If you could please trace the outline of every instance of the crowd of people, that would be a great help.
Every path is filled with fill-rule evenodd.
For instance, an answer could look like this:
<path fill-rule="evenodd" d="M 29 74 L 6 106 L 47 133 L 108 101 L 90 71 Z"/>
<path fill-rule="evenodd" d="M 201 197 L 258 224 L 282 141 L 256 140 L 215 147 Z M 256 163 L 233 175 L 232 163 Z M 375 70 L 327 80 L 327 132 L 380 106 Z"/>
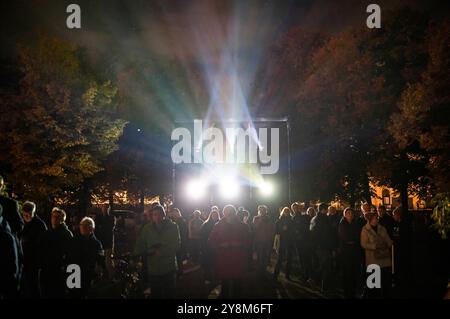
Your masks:
<path fill-rule="evenodd" d="M 266 205 L 258 205 L 255 215 L 242 207 L 227 205 L 221 210 L 215 205 L 206 213 L 198 210 L 186 215 L 178 208 L 154 204 L 143 212 L 144 221 L 138 232 L 132 255 L 141 260 L 145 280 L 151 288 L 151 298 L 175 298 L 177 282 L 188 264 L 199 264 L 204 274 L 205 284 L 216 282 L 221 283 L 221 298 L 240 298 L 243 284 L 250 273 L 263 277 L 270 275 L 274 281 L 278 281 L 282 272 L 286 280 L 292 281 L 294 272 L 298 280 L 323 292 L 342 288 L 345 298 L 388 298 L 392 296 L 392 287 L 406 296 L 411 275 L 409 264 L 411 260 L 411 223 L 403 216 L 402 207 L 397 207 L 390 215 L 382 205 L 376 209 L 367 203 L 362 204 L 361 211 L 346 207 L 341 214 L 333 207 L 322 203 L 314 207 L 296 202 L 288 207 L 281 207 L 278 212 L 270 212 Z M 107 208 L 94 218 L 83 217 L 78 225 L 78 231 L 70 230 L 66 223 L 66 212 L 59 208 L 52 208 L 51 221 L 47 226 L 36 213 L 36 204 L 30 201 L 23 203 L 20 208 L 16 201 L 0 195 L 0 298 L 86 298 L 94 278 L 98 276 L 110 278 L 114 271 L 113 260 L 115 219 Z M 78 265 L 81 270 L 81 288 L 67 289 L 67 267 L 70 263 Z M 381 287 L 369 289 L 366 284 L 367 270 L 368 265 L 379 265 L 381 272 Z M 4 180 L 0 178 L 0 188 L 4 187 Z"/>
<path fill-rule="evenodd" d="M 51 210 L 51 216 L 49 226 L 36 214 L 36 204 L 28 200 L 21 205 L 15 200 L 3 195 L 5 185 L 2 176 L 0 178 L 0 299 L 14 299 L 19 298 L 36 299 L 41 298 L 52 299 L 69 297 L 74 298 L 85 298 L 89 291 L 93 279 L 97 276 L 109 276 L 107 264 L 110 259 L 105 257 L 105 250 L 111 253 L 111 248 L 114 224 L 114 219 L 106 213 L 98 218 L 97 225 L 101 226 L 96 229 L 96 222 L 88 216 L 82 218 L 74 235 L 66 223 L 67 216 L 64 210 L 56 207 Z M 76 289 L 67 290 L 68 265 L 78 265 L 80 269 L 80 279 L 81 285 Z"/>
<path fill-rule="evenodd" d="M 159 298 L 172 298 L 175 294 L 175 284 L 187 262 L 199 263 L 204 271 L 205 285 L 215 281 L 221 282 L 221 297 L 226 298 L 240 298 L 242 285 L 250 273 L 263 277 L 270 273 L 273 280 L 277 281 L 282 271 L 286 280 L 292 280 L 294 261 L 300 281 L 323 292 L 342 289 L 346 298 L 388 298 L 392 296 L 391 288 L 395 287 L 397 296 L 406 296 L 410 279 L 411 245 L 411 223 L 403 216 L 401 207 L 397 207 L 390 215 L 382 205 L 376 209 L 367 203 L 362 204 L 360 212 L 348 207 L 341 214 L 332 206 L 320 204 L 315 208 L 297 202 L 288 207 L 281 207 L 278 215 L 270 214 L 267 206 L 259 205 L 254 215 L 243 207 L 237 208 L 228 204 L 221 210 L 216 206 L 212 206 L 208 215 L 198 210 L 183 216 L 179 208 L 170 207 L 166 209 L 158 204 L 145 211 L 149 216 L 138 237 L 134 255 L 144 257 L 152 294 Z M 368 289 L 366 283 L 368 265 L 379 265 L 381 273 L 381 288 Z M 173 229 L 176 224 L 178 232 Z"/>

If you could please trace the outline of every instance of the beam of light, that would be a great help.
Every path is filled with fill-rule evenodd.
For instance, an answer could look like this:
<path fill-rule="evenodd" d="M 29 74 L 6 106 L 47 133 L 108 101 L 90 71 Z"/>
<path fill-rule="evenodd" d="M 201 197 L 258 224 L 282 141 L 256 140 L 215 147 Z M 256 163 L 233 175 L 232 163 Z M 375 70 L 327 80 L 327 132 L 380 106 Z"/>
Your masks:
<path fill-rule="evenodd" d="M 219 181 L 219 188 L 220 194 L 223 199 L 234 199 L 238 197 L 240 193 L 240 184 L 238 180 L 234 178 L 230 177 L 225 177 Z"/>
<path fill-rule="evenodd" d="M 265 181 L 266 182 L 262 182 L 259 186 L 258 184 L 259 192 L 265 197 L 269 197 L 273 195 L 274 193 L 274 186 L 272 183 Z"/>
<path fill-rule="evenodd" d="M 189 199 L 195 200 L 199 200 L 204 198 L 207 194 L 208 183 L 207 179 L 201 178 L 197 178 L 199 179 L 194 179 L 189 181 L 186 186 L 186 193 Z"/>

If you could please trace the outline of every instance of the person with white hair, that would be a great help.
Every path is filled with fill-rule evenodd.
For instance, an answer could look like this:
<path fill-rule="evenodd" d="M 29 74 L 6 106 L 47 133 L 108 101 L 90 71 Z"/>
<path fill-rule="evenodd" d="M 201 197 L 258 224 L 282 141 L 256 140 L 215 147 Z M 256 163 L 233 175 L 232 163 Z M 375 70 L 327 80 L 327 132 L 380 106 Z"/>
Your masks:
<path fill-rule="evenodd" d="M 364 215 L 367 222 L 361 231 L 360 238 L 360 243 L 365 252 L 366 266 L 373 265 L 378 265 L 381 270 L 381 287 L 376 289 L 365 289 L 365 297 L 372 298 L 380 297 L 385 298 L 390 297 L 390 293 L 392 282 L 392 271 L 391 248 L 393 243 L 386 230 L 383 226 L 378 223 L 378 216 L 376 212 L 366 211 Z"/>
<path fill-rule="evenodd" d="M 73 298 L 79 298 L 83 299 L 88 296 L 92 281 L 95 277 L 98 268 L 100 268 L 104 271 L 106 271 L 105 262 L 105 254 L 101 242 L 96 237 L 94 233 L 95 227 L 95 223 L 93 219 L 89 217 L 85 217 L 80 221 L 79 228 L 79 234 L 72 240 L 70 249 L 69 260 L 70 263 L 79 265 L 81 272 L 81 289 L 74 289 L 70 290 L 70 296 Z"/>

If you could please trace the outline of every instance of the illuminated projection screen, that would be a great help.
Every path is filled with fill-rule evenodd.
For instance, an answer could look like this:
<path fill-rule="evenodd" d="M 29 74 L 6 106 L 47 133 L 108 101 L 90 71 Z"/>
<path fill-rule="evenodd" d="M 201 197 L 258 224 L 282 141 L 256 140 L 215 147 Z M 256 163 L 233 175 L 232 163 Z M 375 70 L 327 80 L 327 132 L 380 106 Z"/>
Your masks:
<path fill-rule="evenodd" d="M 239 120 L 201 121 L 201 127 L 198 120 L 182 120 L 176 122 L 176 127 L 185 129 L 190 132 L 190 143 L 184 145 L 190 144 L 190 163 L 173 163 L 173 173 L 174 203 L 185 210 L 206 209 L 212 205 L 222 206 L 228 203 L 254 210 L 258 204 L 265 204 L 275 208 L 281 205 L 287 205 L 290 200 L 290 176 L 289 123 L 287 118 L 259 118 L 253 120 L 251 125 L 256 131 L 248 131 L 249 122 Z M 209 164 L 205 159 L 208 148 L 216 147 L 223 150 L 222 158 L 224 163 Z M 270 173 L 273 168 L 276 157 L 272 152 L 273 131 L 278 130 L 278 170 L 273 174 L 263 174 L 263 167 Z M 206 129 L 211 127 L 219 129 L 223 137 L 222 142 L 218 139 L 207 139 L 208 135 Z M 250 142 L 250 136 L 254 136 L 257 144 L 256 163 L 251 163 L 255 158 L 255 154 Z M 230 147 L 235 141 L 234 146 L 233 162 L 227 162 Z M 179 138 L 172 141 L 172 152 L 176 146 L 182 140 Z M 265 144 L 261 132 L 266 128 L 267 139 Z M 237 135 L 244 132 L 249 134 L 245 135 L 245 147 L 241 146 L 244 135 Z M 245 163 L 241 163 L 244 149 Z M 264 159 L 264 154 L 269 155 Z M 257 132 L 256 136 L 251 132 Z M 272 161 L 267 161 L 268 157 Z M 212 143 L 216 143 L 213 147 Z"/>

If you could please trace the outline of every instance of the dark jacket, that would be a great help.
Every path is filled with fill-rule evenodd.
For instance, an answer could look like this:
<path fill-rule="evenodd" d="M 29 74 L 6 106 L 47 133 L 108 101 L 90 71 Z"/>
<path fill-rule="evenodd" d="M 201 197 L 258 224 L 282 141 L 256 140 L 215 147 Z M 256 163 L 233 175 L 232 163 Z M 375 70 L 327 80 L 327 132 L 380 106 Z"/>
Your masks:
<path fill-rule="evenodd" d="M 102 214 L 96 216 L 95 225 L 95 233 L 96 237 L 101 243 L 104 249 L 112 249 L 114 242 L 114 231 L 116 222 L 114 216 L 110 215 L 100 215 Z"/>
<path fill-rule="evenodd" d="M 344 218 L 342 218 L 338 227 L 339 241 L 342 257 L 343 262 L 350 262 L 350 259 L 354 261 L 359 262 L 361 250 L 360 243 L 360 232 L 358 223 L 355 219 L 350 223 Z"/>
<path fill-rule="evenodd" d="M 324 250 L 332 250 L 332 235 L 331 237 L 332 232 L 328 217 L 323 214 L 319 213 L 311 219 L 310 229 L 312 237 L 312 241 L 315 247 Z"/>
<path fill-rule="evenodd" d="M 207 246 L 208 240 L 213 228 L 216 223 L 212 220 L 211 220 L 208 222 L 205 221 L 201 227 L 200 232 L 201 239 L 203 244 Z"/>
<path fill-rule="evenodd" d="M 65 223 L 63 223 L 56 229 L 50 229 L 45 232 L 42 236 L 39 245 L 39 264 L 41 268 L 45 271 L 62 271 L 67 264 L 67 257 L 69 250 L 70 246 L 70 242 L 73 236 Z"/>
<path fill-rule="evenodd" d="M 181 243 L 181 246 L 185 247 L 187 245 L 188 239 L 188 226 L 186 220 L 182 217 L 176 219 L 173 221 L 177 224 L 179 231 Z"/>
<path fill-rule="evenodd" d="M 248 226 L 240 222 L 229 223 L 225 218 L 216 223 L 214 226 L 209 238 L 208 243 L 215 253 L 215 265 L 217 277 L 220 279 L 235 279 L 242 278 L 247 274 L 248 258 L 248 248 L 250 245 L 250 235 L 248 230 Z"/>
<path fill-rule="evenodd" d="M 339 233 L 338 235 L 339 230 L 338 230 L 340 222 L 342 218 L 341 214 L 335 213 L 337 214 L 327 216 L 329 220 L 331 231 L 330 238 L 333 251 L 334 250 L 336 250 L 339 246 Z"/>
<path fill-rule="evenodd" d="M 294 239 L 295 233 L 294 224 L 292 218 L 289 216 L 283 216 L 277 220 L 275 225 L 276 233 L 280 235 L 280 245 L 282 246 L 286 245 L 289 246 L 293 244 L 294 243 Z"/>
<path fill-rule="evenodd" d="M 89 287 L 91 281 L 95 275 L 95 266 L 98 265 L 105 268 L 105 256 L 103 248 L 101 243 L 93 233 L 89 237 L 85 237 L 79 234 L 70 241 L 70 247 L 68 259 L 68 264 L 76 264 L 80 266 L 81 272 L 81 278 L 82 285 Z"/>
<path fill-rule="evenodd" d="M 0 214 L 0 299 L 5 298 L 14 298 L 18 288 L 20 268 L 19 267 L 19 258 L 16 237 L 12 234 L 8 224 Z"/>
<path fill-rule="evenodd" d="M 253 218 L 253 225 L 252 229 L 253 233 L 253 241 L 256 243 L 268 243 L 273 244 L 275 233 L 275 225 L 272 220 L 269 216 L 264 216 L 258 215 Z"/>
<path fill-rule="evenodd" d="M 0 196 L 0 204 L 3 208 L 3 217 L 8 223 L 10 228 L 13 235 L 18 236 L 21 232 L 23 230 L 24 224 L 23 220 L 20 214 L 18 202 L 14 200 L 4 196 Z"/>
<path fill-rule="evenodd" d="M 311 220 L 310 216 L 309 216 L 305 214 L 299 215 L 298 214 L 293 217 L 294 228 L 295 230 L 295 237 L 297 241 L 304 242 L 308 240 L 310 236 L 310 224 Z"/>
<path fill-rule="evenodd" d="M 36 215 L 35 215 L 29 223 L 25 223 L 25 225 L 20 237 L 21 237 L 22 248 L 24 255 L 24 263 L 25 267 L 29 267 L 33 268 L 38 266 L 38 256 L 39 242 L 42 235 L 47 231 L 47 227 L 43 221 Z"/>
<path fill-rule="evenodd" d="M 385 213 L 382 218 L 379 218 L 379 224 L 380 224 L 385 227 L 387 231 L 390 238 L 392 239 L 393 235 L 394 227 L 394 221 L 392 217 L 386 213 Z"/>
<path fill-rule="evenodd" d="M 391 238 L 393 242 L 394 250 L 394 259 L 396 272 L 405 272 L 409 271 L 408 267 L 411 262 L 411 258 L 412 250 L 411 252 L 412 238 L 412 229 L 411 225 L 408 220 L 404 219 L 399 222 L 393 220 L 393 233 Z"/>

